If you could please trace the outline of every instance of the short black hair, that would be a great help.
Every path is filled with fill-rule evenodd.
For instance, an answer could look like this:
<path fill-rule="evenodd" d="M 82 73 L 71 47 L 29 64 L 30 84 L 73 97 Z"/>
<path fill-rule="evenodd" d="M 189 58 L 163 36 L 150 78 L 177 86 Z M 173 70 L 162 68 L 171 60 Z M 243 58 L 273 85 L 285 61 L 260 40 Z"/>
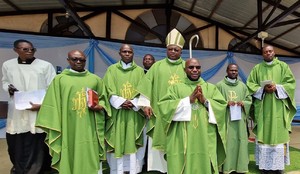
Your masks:
<path fill-rule="evenodd" d="M 14 48 L 17 48 L 19 44 L 24 42 L 30 44 L 32 47 L 33 45 L 30 41 L 22 39 L 20 39 L 15 41 L 14 42 Z"/>
<path fill-rule="evenodd" d="M 228 70 L 230 66 L 234 65 L 238 67 L 239 66 L 235 63 L 231 63 L 229 64 L 228 65 L 226 71 Z"/>
<path fill-rule="evenodd" d="M 153 55 L 149 54 L 145 54 L 143 58 L 143 60 L 146 56 L 150 56 L 155 62 L 155 59 Z"/>

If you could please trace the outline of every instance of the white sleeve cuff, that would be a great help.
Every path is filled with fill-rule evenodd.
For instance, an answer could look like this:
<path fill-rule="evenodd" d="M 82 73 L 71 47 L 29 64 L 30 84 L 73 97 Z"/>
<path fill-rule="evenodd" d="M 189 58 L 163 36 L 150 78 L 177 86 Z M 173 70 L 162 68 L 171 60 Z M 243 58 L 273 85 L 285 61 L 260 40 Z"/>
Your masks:
<path fill-rule="evenodd" d="M 253 97 L 258 98 L 256 99 L 262 100 L 263 94 L 263 89 L 261 86 L 253 95 Z"/>
<path fill-rule="evenodd" d="M 132 109 L 135 111 L 137 111 L 141 108 L 137 105 L 138 103 L 138 98 L 133 98 L 135 99 L 130 100 L 131 102 L 134 106 Z"/>
<path fill-rule="evenodd" d="M 173 121 L 190 121 L 191 119 L 191 111 L 192 113 L 191 108 L 190 99 L 191 98 L 188 97 L 184 98 L 180 101 L 178 105 L 175 113 L 173 119 Z"/>
<path fill-rule="evenodd" d="M 140 106 L 147 107 L 145 106 L 150 107 L 151 107 L 150 102 L 151 101 L 147 98 L 145 98 L 147 97 L 141 94 L 140 95 L 137 102 L 137 106 L 138 106 L 142 107 Z"/>
<path fill-rule="evenodd" d="M 217 122 L 215 116 L 215 115 L 212 108 L 210 103 L 208 99 L 207 102 L 208 100 L 208 112 L 209 116 L 208 114 L 209 118 L 208 122 L 212 124 L 217 124 Z"/>
<path fill-rule="evenodd" d="M 277 95 L 275 95 L 277 99 L 284 99 L 288 98 L 288 96 L 283 86 L 281 85 L 276 85 L 277 93 Z"/>
<path fill-rule="evenodd" d="M 127 100 L 124 98 L 116 95 L 112 95 L 110 99 L 110 104 L 116 109 L 121 109 L 121 105 Z"/>

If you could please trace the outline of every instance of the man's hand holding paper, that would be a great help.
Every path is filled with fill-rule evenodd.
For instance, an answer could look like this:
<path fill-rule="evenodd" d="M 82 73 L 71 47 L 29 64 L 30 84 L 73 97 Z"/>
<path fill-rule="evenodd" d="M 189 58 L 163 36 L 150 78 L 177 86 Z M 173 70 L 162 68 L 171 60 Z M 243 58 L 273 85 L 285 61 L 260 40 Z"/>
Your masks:
<path fill-rule="evenodd" d="M 43 89 L 41 90 L 31 91 L 21 92 L 23 91 L 18 91 L 14 93 L 15 108 L 18 110 L 30 110 L 35 111 L 39 110 L 40 105 L 41 105 L 45 95 L 46 91 Z"/>

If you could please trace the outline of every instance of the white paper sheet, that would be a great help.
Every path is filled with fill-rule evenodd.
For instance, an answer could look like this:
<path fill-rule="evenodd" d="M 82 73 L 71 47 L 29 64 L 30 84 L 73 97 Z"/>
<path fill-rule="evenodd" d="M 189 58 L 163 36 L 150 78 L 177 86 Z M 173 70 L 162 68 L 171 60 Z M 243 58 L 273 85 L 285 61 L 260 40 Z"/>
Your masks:
<path fill-rule="evenodd" d="M 31 102 L 35 104 L 42 104 L 42 102 L 46 93 L 46 90 L 44 89 L 41 90 L 31 91 L 24 92 L 20 91 L 15 92 L 14 94 L 15 108 L 18 110 L 24 110 L 28 109 L 32 107 L 30 103 Z"/>
<path fill-rule="evenodd" d="M 241 106 L 233 105 L 235 106 L 230 106 L 230 115 L 231 121 L 241 120 Z"/>

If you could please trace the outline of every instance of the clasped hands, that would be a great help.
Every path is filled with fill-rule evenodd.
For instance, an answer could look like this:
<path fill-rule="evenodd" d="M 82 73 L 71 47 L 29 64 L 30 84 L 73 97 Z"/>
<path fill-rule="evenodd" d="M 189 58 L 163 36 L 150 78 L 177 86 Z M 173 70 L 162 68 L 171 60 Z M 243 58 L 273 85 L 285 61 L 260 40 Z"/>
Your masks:
<path fill-rule="evenodd" d="M 264 86 L 264 91 L 267 93 L 272 93 L 276 91 L 277 89 L 276 90 L 276 85 L 274 84 L 268 84 Z"/>
<path fill-rule="evenodd" d="M 243 107 L 244 105 L 245 104 L 241 101 L 236 102 L 234 101 L 228 101 L 227 106 L 229 107 L 230 106 L 234 106 L 235 105 Z"/>
<path fill-rule="evenodd" d="M 203 94 L 202 89 L 200 85 L 197 85 L 193 92 L 192 93 L 189 98 L 190 98 L 190 103 L 195 103 L 196 101 L 197 98 L 199 102 L 203 104 L 205 103 L 206 99 Z"/>
<path fill-rule="evenodd" d="M 130 100 L 126 100 L 121 106 L 123 110 L 124 109 L 128 110 L 133 108 L 134 106 L 131 102 Z"/>

